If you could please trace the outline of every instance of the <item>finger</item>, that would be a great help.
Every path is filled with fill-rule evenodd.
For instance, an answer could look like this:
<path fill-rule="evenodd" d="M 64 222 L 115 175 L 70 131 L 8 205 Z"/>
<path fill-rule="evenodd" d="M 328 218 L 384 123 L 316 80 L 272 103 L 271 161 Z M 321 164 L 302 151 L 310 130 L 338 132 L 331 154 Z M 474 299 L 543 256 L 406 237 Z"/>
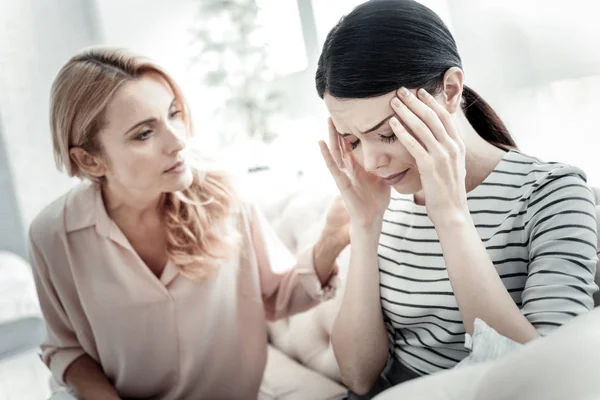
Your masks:
<path fill-rule="evenodd" d="M 331 119 L 332 118 L 328 118 L 329 141 L 329 145 L 331 148 L 331 154 L 338 167 L 343 167 L 343 162 L 341 154 L 340 149 L 339 135 Z"/>
<path fill-rule="evenodd" d="M 428 151 L 436 151 L 440 146 L 437 138 L 427 124 L 425 119 L 429 120 L 430 124 L 435 127 L 436 130 L 443 129 L 442 123 L 438 120 L 436 125 L 432 118 L 438 119 L 434 112 L 430 109 L 405 88 L 401 88 L 398 92 L 398 97 L 394 97 L 390 103 L 399 118 L 408 129 L 411 132 L 423 143 Z"/>
<path fill-rule="evenodd" d="M 416 161 L 418 169 L 422 172 L 426 171 L 431 164 L 432 158 L 422 144 L 410 134 L 407 131 L 403 130 L 396 134 L 399 140 Z"/>
<path fill-rule="evenodd" d="M 417 93 L 419 99 L 435 113 L 438 119 L 441 124 L 442 128 L 437 131 L 432 131 L 441 142 L 448 138 L 448 137 L 455 140 L 462 140 L 459 135 L 449 112 L 430 94 L 424 89 L 419 89 Z"/>
<path fill-rule="evenodd" d="M 333 158 L 331 153 L 327 145 L 324 141 L 319 141 L 320 150 L 327 166 L 338 188 L 342 193 L 350 187 L 351 183 L 347 175 L 339 168 L 337 164 Z"/>
<path fill-rule="evenodd" d="M 348 172 L 354 173 L 355 171 L 356 166 L 356 162 L 354 158 L 350 144 L 346 141 L 341 138 L 339 138 L 342 151 L 342 155 L 344 163 L 344 166 L 350 171 Z"/>
<path fill-rule="evenodd" d="M 351 163 L 348 156 L 351 153 L 347 150 L 348 144 L 343 138 L 338 135 L 337 136 L 337 140 L 340 151 L 342 163 L 340 167 L 344 169 L 347 169 L 352 167 Z"/>

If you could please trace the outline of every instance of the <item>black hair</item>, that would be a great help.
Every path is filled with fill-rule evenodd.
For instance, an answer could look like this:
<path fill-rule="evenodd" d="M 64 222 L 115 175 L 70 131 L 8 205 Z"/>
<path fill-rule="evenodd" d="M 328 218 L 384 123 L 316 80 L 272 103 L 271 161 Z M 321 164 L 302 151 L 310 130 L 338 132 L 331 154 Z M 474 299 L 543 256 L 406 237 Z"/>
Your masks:
<path fill-rule="evenodd" d="M 322 99 L 326 93 L 337 98 L 369 98 L 383 95 L 403 87 L 415 89 L 422 88 L 435 95 L 443 90 L 443 77 L 447 70 L 453 67 L 463 68 L 454 38 L 439 16 L 427 7 L 413 0 L 371 0 L 358 6 L 349 14 L 341 19 L 327 36 L 319 59 L 315 78 L 317 91 Z M 517 147 L 505 125 L 490 105 L 469 87 L 463 84 L 462 107 L 469 122 L 482 138 L 500 148 Z"/>

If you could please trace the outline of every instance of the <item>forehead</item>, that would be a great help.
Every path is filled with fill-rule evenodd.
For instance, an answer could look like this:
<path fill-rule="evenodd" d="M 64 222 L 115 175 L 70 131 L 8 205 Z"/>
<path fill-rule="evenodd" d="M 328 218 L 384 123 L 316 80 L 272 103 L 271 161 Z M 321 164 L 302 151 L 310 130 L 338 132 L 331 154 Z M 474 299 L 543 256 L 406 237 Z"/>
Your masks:
<path fill-rule="evenodd" d="M 107 106 L 105 115 L 108 125 L 125 123 L 129 122 L 134 123 L 147 118 L 158 117 L 166 112 L 174 97 L 174 93 L 167 81 L 158 74 L 154 73 L 148 73 L 137 79 L 132 80 L 124 84 L 115 94 Z"/>
<path fill-rule="evenodd" d="M 325 94 L 324 99 L 332 120 L 338 132 L 356 134 L 368 130 L 386 118 L 393 112 L 390 103 L 396 92 L 391 92 L 384 95 L 376 97 L 361 99 L 341 99 Z"/>

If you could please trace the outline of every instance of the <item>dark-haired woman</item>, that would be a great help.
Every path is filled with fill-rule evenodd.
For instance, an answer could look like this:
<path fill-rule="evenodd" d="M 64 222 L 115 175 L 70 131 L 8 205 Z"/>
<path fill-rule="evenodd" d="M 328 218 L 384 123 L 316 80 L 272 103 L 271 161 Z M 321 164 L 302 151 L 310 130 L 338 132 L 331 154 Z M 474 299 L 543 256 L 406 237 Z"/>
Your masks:
<path fill-rule="evenodd" d="M 329 110 L 329 146 L 321 142 L 321 151 L 342 194 L 351 219 L 351 261 L 344 298 L 332 334 L 333 347 L 344 380 L 353 392 L 350 398 L 369 398 L 385 388 L 419 376 L 453 367 L 469 356 L 471 340 L 479 325 L 493 330 L 498 341 L 477 344 L 489 349 L 490 359 L 502 354 L 499 343 L 525 343 L 550 332 L 593 307 L 592 295 L 597 289 L 594 280 L 597 257 L 597 234 L 593 199 L 582 170 L 564 164 L 544 162 L 519 152 L 504 124 L 489 105 L 465 84 L 461 60 L 453 37 L 438 15 L 413 0 L 372 0 L 357 7 L 334 27 L 326 39 L 316 74 L 317 91 Z"/>

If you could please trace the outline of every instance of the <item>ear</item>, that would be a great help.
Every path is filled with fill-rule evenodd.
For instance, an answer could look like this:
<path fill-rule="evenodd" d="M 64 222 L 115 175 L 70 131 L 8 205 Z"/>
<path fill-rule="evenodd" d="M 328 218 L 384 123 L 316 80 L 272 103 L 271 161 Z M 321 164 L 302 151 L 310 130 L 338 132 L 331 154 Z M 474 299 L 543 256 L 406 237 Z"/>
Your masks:
<path fill-rule="evenodd" d="M 443 97 L 443 104 L 450 114 L 456 113 L 460 108 L 462 97 L 464 73 L 459 67 L 452 67 L 445 72 L 443 80 L 443 93 L 441 94 Z"/>
<path fill-rule="evenodd" d="M 86 173 L 89 175 L 99 178 L 106 174 L 106 166 L 104 162 L 98 156 L 93 156 L 86 151 L 80 147 L 74 147 L 69 150 L 71 159 L 75 162 L 81 171 Z"/>

